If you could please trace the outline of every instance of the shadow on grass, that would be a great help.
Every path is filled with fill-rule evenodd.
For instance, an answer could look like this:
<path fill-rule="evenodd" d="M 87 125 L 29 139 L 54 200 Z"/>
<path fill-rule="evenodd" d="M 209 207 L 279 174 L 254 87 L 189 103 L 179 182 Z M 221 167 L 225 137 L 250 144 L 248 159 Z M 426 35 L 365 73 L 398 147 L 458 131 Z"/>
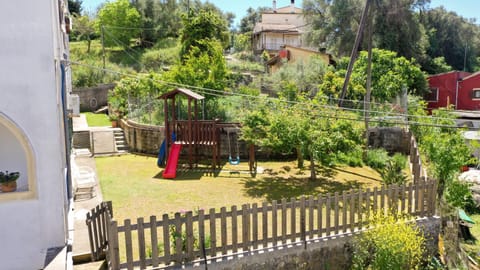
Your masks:
<path fill-rule="evenodd" d="M 265 177 L 259 179 L 244 179 L 243 182 L 246 195 L 254 198 L 265 197 L 270 202 L 274 200 L 281 200 L 282 198 L 286 198 L 315 195 L 326 193 L 342 192 L 347 190 L 360 188 L 362 184 L 356 181 L 352 181 L 340 182 L 319 176 L 316 180 L 311 180 L 308 178 L 299 178 Z"/>
<path fill-rule="evenodd" d="M 203 177 L 205 176 L 212 177 L 217 177 L 218 175 L 218 171 L 212 172 L 210 169 L 209 171 L 203 170 L 197 170 L 194 169 L 190 170 L 178 170 L 177 173 L 176 178 L 171 179 L 167 179 L 163 178 L 163 170 L 162 170 L 156 174 L 153 178 L 162 180 L 173 181 L 186 181 L 199 180 Z"/>
<path fill-rule="evenodd" d="M 333 167 L 335 168 L 331 168 L 329 169 L 334 170 L 342 172 L 353 175 L 368 179 L 376 181 L 381 181 L 381 179 L 375 178 L 365 175 L 364 175 L 357 173 L 341 169 L 337 167 Z"/>

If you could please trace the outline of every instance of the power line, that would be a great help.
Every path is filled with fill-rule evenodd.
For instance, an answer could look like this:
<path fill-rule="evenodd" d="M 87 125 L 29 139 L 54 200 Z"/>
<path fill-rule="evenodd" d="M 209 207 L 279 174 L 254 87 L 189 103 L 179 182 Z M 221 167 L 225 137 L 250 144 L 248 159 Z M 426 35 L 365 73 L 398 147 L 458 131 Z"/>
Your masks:
<path fill-rule="evenodd" d="M 155 28 L 150 28 L 134 27 L 130 27 L 116 26 L 106 25 L 103 27 L 113 29 L 130 30 L 158 30 Z"/>
<path fill-rule="evenodd" d="M 151 78 L 142 77 L 137 74 L 129 74 L 109 69 L 105 69 L 75 61 L 68 61 L 69 63 L 103 71 L 132 78 L 149 80 L 154 82 L 172 86 L 194 89 L 206 95 L 219 97 L 232 96 L 236 96 L 253 99 L 272 99 L 274 98 L 267 98 L 263 96 L 255 96 L 246 94 L 229 92 L 184 84 L 159 80 L 155 80 Z M 407 121 L 377 120 L 372 120 L 371 122 L 385 123 L 390 124 L 412 125 L 434 127 L 453 128 L 465 128 L 454 125 L 435 124 L 405 120 Z M 327 115 L 327 118 L 331 118 L 348 120 L 359 121 L 364 121 L 362 119 L 342 117 L 337 115 L 339 109 L 346 111 L 361 113 L 366 111 L 360 109 L 340 108 L 335 106 L 315 104 L 315 108 L 322 108 L 330 111 L 335 112 L 336 116 Z M 426 119 L 435 121 L 440 120 L 453 121 L 453 119 L 440 117 L 428 116 L 413 115 L 397 113 L 393 113 L 378 111 L 370 111 L 382 115 L 402 117 Z M 289 101 L 277 99 L 274 99 L 275 100 L 286 104 L 307 105 L 306 103 L 295 101 Z M 316 116 L 325 117 L 325 113 L 321 114 L 314 112 Z"/>
<path fill-rule="evenodd" d="M 107 31 L 104 32 L 119 46 L 125 49 L 122 50 L 132 59 L 132 60 L 140 65 L 141 68 L 143 65 L 142 63 L 137 60 L 135 56 L 132 55 L 126 50 L 129 49 L 133 51 L 133 53 L 137 53 L 136 51 L 130 48 L 128 47 L 130 46 L 124 46 L 127 45 L 117 39 L 111 34 Z"/>

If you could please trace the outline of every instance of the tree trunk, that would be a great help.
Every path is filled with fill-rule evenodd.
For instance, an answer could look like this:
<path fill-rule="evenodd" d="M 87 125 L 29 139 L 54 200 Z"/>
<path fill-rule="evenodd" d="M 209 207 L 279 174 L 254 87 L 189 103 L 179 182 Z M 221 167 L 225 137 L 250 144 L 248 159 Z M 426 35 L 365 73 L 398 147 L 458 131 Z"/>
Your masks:
<path fill-rule="evenodd" d="M 316 176 L 315 165 L 313 154 L 311 154 L 310 157 L 310 178 L 312 181 L 316 180 Z"/>
<path fill-rule="evenodd" d="M 87 37 L 87 54 L 91 53 L 90 52 L 91 46 L 91 41 L 90 37 Z"/>
<path fill-rule="evenodd" d="M 297 153 L 297 167 L 299 168 L 303 168 L 304 166 L 304 160 L 302 151 L 300 146 L 298 146 L 296 147 Z"/>

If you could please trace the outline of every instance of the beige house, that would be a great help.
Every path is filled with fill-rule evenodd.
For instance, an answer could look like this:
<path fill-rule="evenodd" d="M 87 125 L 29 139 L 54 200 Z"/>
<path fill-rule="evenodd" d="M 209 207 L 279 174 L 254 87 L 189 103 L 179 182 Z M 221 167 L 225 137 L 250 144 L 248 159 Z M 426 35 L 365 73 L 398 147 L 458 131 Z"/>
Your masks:
<path fill-rule="evenodd" d="M 331 65 L 337 65 L 331 54 L 328 53 L 324 50 L 318 51 L 310 49 L 297 47 L 293 46 L 286 45 L 281 47 L 281 50 L 267 62 L 268 70 L 269 73 L 273 73 L 277 71 L 282 65 L 286 63 L 305 62 L 310 58 L 314 56 L 318 56 L 325 61 L 326 64 Z"/>
<path fill-rule="evenodd" d="M 295 7 L 294 0 L 291 0 L 291 5 L 276 9 L 276 1 L 274 0 L 272 10 L 263 13 L 261 22 L 255 25 L 252 36 L 252 47 L 255 54 L 260 54 L 265 50 L 271 54 L 277 53 L 283 45 L 288 45 L 298 47 L 302 47 L 303 43 L 302 39 L 302 35 L 306 30 L 306 23 L 303 16 L 303 9 Z"/>

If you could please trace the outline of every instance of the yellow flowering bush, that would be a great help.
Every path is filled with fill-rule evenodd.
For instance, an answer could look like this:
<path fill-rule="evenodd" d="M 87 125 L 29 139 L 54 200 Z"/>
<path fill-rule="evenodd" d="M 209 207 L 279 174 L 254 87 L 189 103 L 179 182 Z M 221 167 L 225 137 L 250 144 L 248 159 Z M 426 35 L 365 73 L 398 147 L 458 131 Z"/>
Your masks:
<path fill-rule="evenodd" d="M 423 234 L 414 223 L 407 223 L 406 217 L 400 218 L 390 215 L 377 215 L 370 220 L 370 224 L 373 228 L 361 234 L 355 238 L 353 245 L 353 252 L 352 269 L 388 269 L 393 270 L 414 269 L 418 269 L 422 261 L 422 257 L 424 253 L 424 244 L 425 240 Z"/>

